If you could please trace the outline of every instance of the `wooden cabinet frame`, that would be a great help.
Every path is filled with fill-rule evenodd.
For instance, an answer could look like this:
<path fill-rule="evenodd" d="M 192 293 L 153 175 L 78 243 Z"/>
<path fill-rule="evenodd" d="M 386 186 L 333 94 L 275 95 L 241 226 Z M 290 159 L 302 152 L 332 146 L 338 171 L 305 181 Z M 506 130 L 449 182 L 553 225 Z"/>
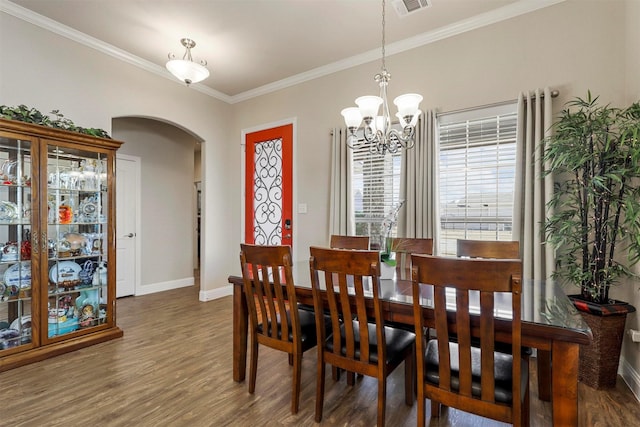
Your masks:
<path fill-rule="evenodd" d="M 19 252 L 16 264 L 30 262 L 31 274 L 30 293 L 22 299 L 0 301 L 0 322 L 23 321 L 19 314 L 28 310 L 31 322 L 30 340 L 22 339 L 16 344 L 0 346 L 0 372 L 122 336 L 123 332 L 116 324 L 116 304 L 115 173 L 116 151 L 123 142 L 25 123 L 0 119 L 0 145 L 9 141 L 21 141 L 28 147 L 29 167 L 28 174 L 18 180 L 16 184 L 2 182 L 6 190 L 4 197 L 12 200 L 17 193 L 18 204 L 10 201 L 9 206 L 27 203 L 21 199 L 21 194 L 29 194 L 30 201 L 28 222 L 9 223 L 0 219 L 0 227 L 6 227 L 6 235 L 22 234 L 18 239 L 20 247 L 27 245 L 32 250 L 29 258 Z M 92 321 L 74 329 L 66 330 L 58 329 L 59 319 L 54 320 L 55 329 L 52 334 L 49 318 L 52 300 L 58 312 L 58 295 L 64 293 L 71 298 L 81 298 L 81 286 L 71 286 L 62 291 L 57 281 L 51 289 L 50 269 L 52 265 L 88 262 L 98 265 L 100 261 L 107 261 L 106 283 L 91 284 L 83 282 L 87 295 L 92 289 L 96 294 L 87 306 L 95 306 L 97 310 Z M 106 170 L 99 169 L 106 175 L 101 181 L 98 177 L 97 187 L 69 188 L 61 189 L 61 185 L 52 185 L 48 170 L 51 161 L 58 159 L 58 153 L 66 153 L 65 161 L 73 157 L 79 166 L 82 160 L 87 164 L 94 161 Z M 90 234 L 77 231 L 94 227 L 98 232 L 100 243 L 94 253 L 93 247 L 83 252 L 71 252 L 67 259 L 57 248 L 52 251 L 50 244 L 52 234 L 58 235 L 64 228 L 61 224 L 81 235 Z M 91 219 L 78 222 L 77 216 L 72 216 L 69 222 L 62 222 L 57 215 L 52 223 L 50 214 L 52 197 L 57 198 L 59 206 L 61 197 L 87 204 L 86 200 L 94 192 L 99 200 L 99 211 L 94 223 Z M 0 257 L 0 270 L 5 271 L 10 262 L 3 262 Z M 4 283 L 4 277 L 0 277 L 0 283 Z M 24 207 L 21 214 L 26 216 Z M 8 157 L 2 161 L 12 161 Z M 31 236 L 27 240 L 22 235 Z"/>

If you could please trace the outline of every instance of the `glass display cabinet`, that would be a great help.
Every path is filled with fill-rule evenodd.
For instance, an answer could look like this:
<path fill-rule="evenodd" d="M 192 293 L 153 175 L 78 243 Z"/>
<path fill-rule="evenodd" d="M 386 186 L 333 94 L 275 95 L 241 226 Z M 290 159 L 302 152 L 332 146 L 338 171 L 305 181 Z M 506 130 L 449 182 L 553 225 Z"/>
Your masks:
<path fill-rule="evenodd" d="M 122 142 L 28 124 L 0 119 L 0 371 L 122 336 L 122 331 L 116 326 L 115 281 L 115 216 L 114 212 L 115 190 L 114 172 L 115 153 Z"/>

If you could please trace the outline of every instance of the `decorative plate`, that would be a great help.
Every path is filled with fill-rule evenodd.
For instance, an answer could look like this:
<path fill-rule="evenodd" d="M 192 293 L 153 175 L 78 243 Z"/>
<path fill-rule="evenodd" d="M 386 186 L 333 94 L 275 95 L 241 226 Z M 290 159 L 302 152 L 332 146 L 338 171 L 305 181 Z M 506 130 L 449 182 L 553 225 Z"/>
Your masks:
<path fill-rule="evenodd" d="M 16 318 L 10 325 L 10 329 L 19 330 L 30 330 L 31 328 L 31 315 L 25 315 L 20 318 Z"/>
<path fill-rule="evenodd" d="M 79 222 L 95 222 L 98 220 L 99 216 L 98 206 L 97 202 L 96 197 L 92 196 L 90 197 L 85 197 L 80 203 L 78 211 Z"/>
<path fill-rule="evenodd" d="M 18 206 L 14 203 L 7 201 L 0 201 L 0 220 L 5 221 L 11 221 L 15 220 L 19 218 L 19 211 Z"/>
<path fill-rule="evenodd" d="M 4 280 L 7 286 L 16 285 L 19 287 L 26 288 L 31 286 L 31 266 L 30 261 L 23 261 L 22 263 L 18 263 L 14 264 L 7 269 L 4 274 Z"/>
<path fill-rule="evenodd" d="M 74 281 L 79 280 L 79 274 L 82 269 L 80 265 L 72 261 L 61 261 L 51 267 L 49 273 L 49 278 L 52 283 L 57 283 L 69 281 Z"/>

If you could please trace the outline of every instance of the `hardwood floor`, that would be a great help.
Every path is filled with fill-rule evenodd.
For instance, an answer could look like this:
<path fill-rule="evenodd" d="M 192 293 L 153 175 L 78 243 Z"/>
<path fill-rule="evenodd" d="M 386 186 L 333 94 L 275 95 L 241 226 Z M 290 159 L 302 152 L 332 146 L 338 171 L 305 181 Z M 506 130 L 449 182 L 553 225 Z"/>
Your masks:
<path fill-rule="evenodd" d="M 118 300 L 118 325 L 124 329 L 124 337 L 0 374 L 0 426 L 174 426 L 313 426 L 316 376 L 316 353 L 312 350 L 304 355 L 299 414 L 290 415 L 291 370 L 285 354 L 261 347 L 255 395 L 247 393 L 247 383 L 233 383 L 231 372 L 232 314 L 231 296 L 205 303 L 198 301 L 198 287 L 191 287 L 149 295 Z M 335 384 L 328 370 L 323 421 L 320 426 L 371 426 L 375 424 L 377 386 L 373 378 L 359 377 L 354 387 L 347 386 L 345 376 Z M 605 426 L 640 425 L 640 405 L 620 377 L 616 388 L 608 391 L 597 391 L 580 384 L 580 426 Z M 404 404 L 403 371 L 400 367 L 388 378 L 387 426 L 415 426 L 416 406 L 408 407 Z M 450 409 L 439 419 L 432 419 L 430 426 L 499 426 L 503 424 Z M 550 426 L 550 405 L 537 399 L 536 391 L 532 389 L 531 426 Z"/>

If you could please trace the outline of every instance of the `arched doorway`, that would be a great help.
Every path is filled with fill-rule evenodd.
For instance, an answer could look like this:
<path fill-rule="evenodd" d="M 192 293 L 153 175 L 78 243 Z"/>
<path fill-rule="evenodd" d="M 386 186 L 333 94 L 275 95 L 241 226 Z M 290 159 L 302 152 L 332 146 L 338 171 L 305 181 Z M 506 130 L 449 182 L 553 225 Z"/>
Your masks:
<path fill-rule="evenodd" d="M 200 167 L 195 164 L 200 161 L 199 150 L 202 139 L 180 126 L 160 119 L 145 117 L 120 117 L 112 119 L 112 137 L 126 142 L 117 154 L 140 159 L 139 220 L 139 229 L 134 232 L 127 230 L 123 235 L 135 234 L 134 239 L 138 239 L 139 254 L 136 260 L 137 281 L 134 294 L 139 295 L 193 285 L 196 280 L 197 268 L 197 202 L 195 182 L 199 180 Z"/>

